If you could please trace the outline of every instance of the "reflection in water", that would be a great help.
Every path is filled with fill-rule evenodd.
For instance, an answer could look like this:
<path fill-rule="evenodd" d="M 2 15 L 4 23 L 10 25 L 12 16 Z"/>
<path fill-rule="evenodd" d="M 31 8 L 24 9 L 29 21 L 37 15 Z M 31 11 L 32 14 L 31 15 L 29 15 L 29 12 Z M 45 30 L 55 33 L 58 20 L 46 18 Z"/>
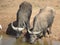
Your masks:
<path fill-rule="evenodd" d="M 14 44 L 16 41 L 16 39 L 14 38 L 9 37 L 11 38 L 9 38 L 5 37 L 7 38 L 3 38 L 2 41 L 2 45 L 14 45 Z"/>
<path fill-rule="evenodd" d="M 0 45 L 2 45 L 2 40 L 3 36 L 1 34 L 0 39 Z"/>
<path fill-rule="evenodd" d="M 1 44 L 0 45 L 60 45 L 60 41 L 51 40 L 51 38 L 46 38 L 40 39 L 34 44 L 28 44 L 30 43 L 24 42 L 22 41 L 22 37 L 21 37 L 18 39 L 12 37 L 4 36 L 3 35 L 2 44 Z M 0 44 L 1 42 L 1 41 L 0 39 Z"/>

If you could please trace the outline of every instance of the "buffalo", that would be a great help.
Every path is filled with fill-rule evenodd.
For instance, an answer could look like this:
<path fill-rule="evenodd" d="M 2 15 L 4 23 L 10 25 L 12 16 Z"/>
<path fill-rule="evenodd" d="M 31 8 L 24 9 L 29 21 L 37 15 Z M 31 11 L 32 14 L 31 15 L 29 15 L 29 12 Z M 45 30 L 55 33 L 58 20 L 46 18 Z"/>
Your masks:
<path fill-rule="evenodd" d="M 17 36 L 15 37 L 19 37 L 22 31 L 22 30 L 26 29 L 27 31 L 30 27 L 30 19 L 32 11 L 32 5 L 29 3 L 25 1 L 24 2 L 23 1 L 19 7 L 18 11 L 17 12 L 17 18 L 16 23 L 17 21 L 17 26 L 16 28 L 12 22 L 11 25 L 11 26 L 13 30 L 17 31 Z"/>
<path fill-rule="evenodd" d="M 28 31 L 30 35 L 30 43 L 34 43 L 35 40 L 42 37 L 46 35 L 46 31 L 49 35 L 51 33 L 51 29 L 53 22 L 55 14 L 55 12 L 54 8 L 50 7 L 45 7 L 41 9 L 40 9 L 39 13 L 34 17 L 33 25 L 33 29 L 32 30 L 28 30 Z"/>

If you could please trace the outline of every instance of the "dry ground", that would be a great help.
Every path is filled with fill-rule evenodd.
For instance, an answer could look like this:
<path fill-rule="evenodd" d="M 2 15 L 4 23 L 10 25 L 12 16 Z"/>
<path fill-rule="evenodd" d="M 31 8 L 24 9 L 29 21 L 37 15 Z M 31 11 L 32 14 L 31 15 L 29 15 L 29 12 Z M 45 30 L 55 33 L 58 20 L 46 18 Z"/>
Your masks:
<path fill-rule="evenodd" d="M 52 28 L 52 38 L 58 40 L 60 40 L 60 15 L 59 17 L 60 13 L 60 0 L 0 0 L 0 23 L 3 27 L 2 31 L 0 31 L 1 32 L 6 32 L 6 30 L 8 26 L 8 24 L 16 20 L 16 14 L 20 4 L 24 1 L 26 1 L 32 4 L 33 8 L 32 10 L 32 14 L 30 22 L 30 23 L 32 27 L 32 22 L 34 17 L 39 11 L 39 9 L 45 7 L 46 6 L 50 6 L 54 8 L 55 8 L 56 13 L 54 21 Z"/>

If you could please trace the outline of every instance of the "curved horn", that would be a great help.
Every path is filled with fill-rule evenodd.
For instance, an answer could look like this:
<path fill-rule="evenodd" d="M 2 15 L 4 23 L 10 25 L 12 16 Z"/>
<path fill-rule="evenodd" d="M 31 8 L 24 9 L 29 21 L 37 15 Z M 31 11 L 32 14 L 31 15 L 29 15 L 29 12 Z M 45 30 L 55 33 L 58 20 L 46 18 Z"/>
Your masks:
<path fill-rule="evenodd" d="M 28 30 L 29 34 L 33 34 L 29 29 Z"/>
<path fill-rule="evenodd" d="M 24 28 L 18 28 L 19 32 L 20 31 L 24 30 Z"/>
<path fill-rule="evenodd" d="M 15 30 L 22 31 L 24 28 L 15 27 L 14 28 L 13 23 L 11 23 L 12 28 Z"/>
<path fill-rule="evenodd" d="M 29 30 L 27 31 L 31 34 L 39 34 L 40 32 L 41 31 L 37 32 L 32 32 Z"/>
<path fill-rule="evenodd" d="M 11 27 L 15 30 L 19 29 L 18 28 L 13 26 L 13 23 L 11 23 Z"/>
<path fill-rule="evenodd" d="M 41 31 L 37 32 L 33 32 L 33 34 L 39 34 L 40 32 Z"/>
<path fill-rule="evenodd" d="M 2 29 L 2 26 L 0 24 L 0 29 Z"/>

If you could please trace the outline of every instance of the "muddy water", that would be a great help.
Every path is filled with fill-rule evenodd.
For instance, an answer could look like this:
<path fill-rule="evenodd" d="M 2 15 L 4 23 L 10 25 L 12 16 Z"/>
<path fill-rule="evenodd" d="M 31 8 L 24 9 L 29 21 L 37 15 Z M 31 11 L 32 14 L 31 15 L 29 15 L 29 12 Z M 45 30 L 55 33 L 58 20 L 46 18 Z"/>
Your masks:
<path fill-rule="evenodd" d="M 17 41 L 16 40 L 15 38 L 3 38 L 2 41 L 2 45 L 15 45 L 13 44 Z"/>
<path fill-rule="evenodd" d="M 46 39 L 47 38 L 41 39 L 40 39 L 34 44 L 30 44 L 26 42 L 22 42 L 22 38 L 17 39 L 13 37 L 7 36 L 3 36 L 2 34 L 2 39 L 0 41 L 0 45 L 60 45 L 60 41 L 50 40 L 50 38 Z"/>

